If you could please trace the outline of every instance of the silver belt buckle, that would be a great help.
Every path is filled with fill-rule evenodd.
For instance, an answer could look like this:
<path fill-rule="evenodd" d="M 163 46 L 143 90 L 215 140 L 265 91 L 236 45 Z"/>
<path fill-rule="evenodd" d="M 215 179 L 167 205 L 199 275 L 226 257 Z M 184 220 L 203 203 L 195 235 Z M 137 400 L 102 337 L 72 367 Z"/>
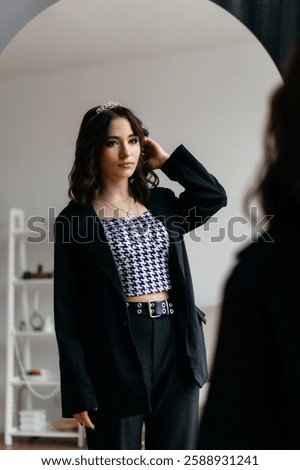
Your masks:
<path fill-rule="evenodd" d="M 149 316 L 152 318 L 157 318 L 161 316 L 161 314 L 156 314 L 154 313 L 155 311 L 155 303 L 160 302 L 157 300 L 151 300 L 153 301 L 148 301 L 148 308 Z M 153 303 L 154 305 L 152 305 Z"/>

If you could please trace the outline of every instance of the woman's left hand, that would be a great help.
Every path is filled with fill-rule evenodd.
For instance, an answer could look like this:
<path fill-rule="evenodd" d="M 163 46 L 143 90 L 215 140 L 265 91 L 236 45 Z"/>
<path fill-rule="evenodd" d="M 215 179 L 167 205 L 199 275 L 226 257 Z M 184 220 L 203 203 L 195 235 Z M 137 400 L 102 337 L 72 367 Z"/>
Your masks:
<path fill-rule="evenodd" d="M 73 414 L 74 419 L 81 425 L 91 429 L 94 430 L 95 428 L 95 426 L 90 419 L 88 412 L 89 411 L 85 411 L 81 412 Z"/>
<path fill-rule="evenodd" d="M 164 150 L 157 142 L 150 138 L 146 137 L 142 143 L 142 150 L 143 160 L 147 163 L 149 167 L 153 169 L 153 170 L 161 168 L 164 162 L 169 158 L 169 154 L 167 154 Z"/>

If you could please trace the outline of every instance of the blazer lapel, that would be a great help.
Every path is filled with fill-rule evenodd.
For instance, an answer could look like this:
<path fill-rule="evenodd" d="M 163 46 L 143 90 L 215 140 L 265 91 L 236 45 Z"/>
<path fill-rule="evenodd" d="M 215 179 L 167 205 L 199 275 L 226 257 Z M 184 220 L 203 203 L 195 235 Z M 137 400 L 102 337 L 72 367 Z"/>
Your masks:
<path fill-rule="evenodd" d="M 86 223 L 86 226 L 89 233 L 89 237 L 92 235 L 85 248 L 89 251 L 96 261 L 98 265 L 104 272 L 120 295 L 125 299 L 125 295 L 117 267 L 110 249 L 109 244 L 106 238 L 103 227 L 99 218 L 92 207 L 88 211 L 87 219 L 81 223 Z"/>

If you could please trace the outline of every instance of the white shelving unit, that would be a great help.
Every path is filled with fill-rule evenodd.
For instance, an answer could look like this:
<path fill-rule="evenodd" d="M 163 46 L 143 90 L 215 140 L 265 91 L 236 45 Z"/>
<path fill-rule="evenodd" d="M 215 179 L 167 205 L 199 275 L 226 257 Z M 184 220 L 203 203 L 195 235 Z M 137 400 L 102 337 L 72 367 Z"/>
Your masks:
<path fill-rule="evenodd" d="M 47 295 L 52 300 L 53 278 L 22 278 L 23 273 L 28 271 L 28 236 L 33 234 L 26 230 L 24 211 L 20 209 L 11 209 L 9 219 L 8 266 L 7 330 L 6 381 L 5 426 L 5 445 L 11 445 L 15 436 L 66 438 L 76 438 L 79 447 L 84 446 L 84 433 L 80 425 L 69 431 L 56 429 L 51 422 L 47 422 L 37 430 L 33 426 L 29 429 L 20 426 L 20 410 L 28 410 L 43 409 L 43 403 L 59 395 L 59 379 L 58 368 L 53 372 L 44 373 L 39 369 L 40 375 L 29 375 L 28 372 L 33 370 L 37 361 L 38 351 L 42 350 L 44 354 L 55 357 L 56 351 L 55 333 L 53 327 L 53 317 L 51 301 L 47 316 L 48 324 L 44 329 L 32 329 L 31 322 L 33 312 L 39 309 L 40 299 Z M 46 316 L 41 312 L 37 311 L 46 326 Z M 31 242 L 31 250 L 35 251 L 35 246 Z M 62 424 L 68 424 L 67 420 Z"/>

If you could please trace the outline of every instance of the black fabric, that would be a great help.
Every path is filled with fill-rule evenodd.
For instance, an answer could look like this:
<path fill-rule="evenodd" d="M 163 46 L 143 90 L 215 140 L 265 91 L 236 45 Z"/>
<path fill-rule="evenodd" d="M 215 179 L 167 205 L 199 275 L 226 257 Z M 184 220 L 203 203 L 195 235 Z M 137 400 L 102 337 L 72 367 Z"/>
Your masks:
<path fill-rule="evenodd" d="M 207 402 L 201 423 L 199 441 L 199 448 L 231 450 L 235 449 L 286 450 L 299 449 L 300 437 L 300 410 L 299 401 L 300 379 L 299 365 L 300 353 L 300 317 L 299 313 L 300 259 L 300 228 L 286 228 L 269 232 L 275 242 L 267 243 L 263 239 L 251 245 L 241 253 L 238 264 L 229 278 L 225 289 L 218 343 Z"/>
<path fill-rule="evenodd" d="M 89 450 L 110 449 L 137 450 L 141 448 L 142 425 L 145 421 L 145 448 L 149 450 L 196 450 L 198 418 L 199 388 L 186 372 L 180 349 L 177 343 L 177 334 L 175 317 L 167 316 L 160 317 L 154 321 L 149 318 L 135 316 L 130 318 L 130 326 L 142 365 L 143 373 L 151 403 L 151 411 L 144 415 L 139 415 L 121 419 L 104 419 L 100 410 L 90 412 L 90 416 L 96 427 L 95 431 L 87 430 L 87 441 Z"/>
<path fill-rule="evenodd" d="M 210 0 L 225 9 L 241 21 L 260 41 L 269 53 L 279 70 L 281 72 L 291 49 L 300 37 L 300 4 L 299 0 Z"/>

